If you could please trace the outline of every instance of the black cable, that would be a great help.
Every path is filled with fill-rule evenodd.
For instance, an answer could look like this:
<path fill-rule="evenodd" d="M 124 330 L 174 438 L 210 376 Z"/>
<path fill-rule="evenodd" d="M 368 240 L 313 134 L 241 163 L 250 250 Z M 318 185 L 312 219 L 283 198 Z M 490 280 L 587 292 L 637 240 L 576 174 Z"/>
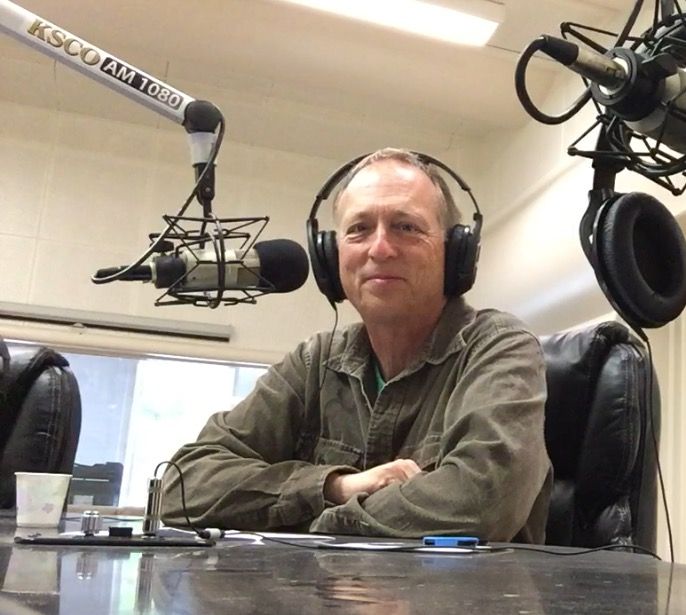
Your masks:
<path fill-rule="evenodd" d="M 330 304 L 335 314 L 333 326 L 325 355 L 325 360 L 321 364 L 324 370 L 324 373 L 320 383 L 318 394 L 321 398 L 321 393 L 323 389 L 324 383 L 329 370 L 328 363 L 335 334 L 338 326 L 339 318 L 339 314 L 337 306 L 335 302 L 331 301 Z"/>
<path fill-rule="evenodd" d="M 517 63 L 515 71 L 515 84 L 516 92 L 521 104 L 530 116 L 541 123 L 549 125 L 555 125 L 560 124 L 572 118 L 591 100 L 591 89 L 588 84 L 585 90 L 569 108 L 561 114 L 556 116 L 544 113 L 531 99 L 526 86 L 526 73 L 530 59 L 535 53 L 543 48 L 546 43 L 546 38 L 542 36 L 528 44 L 522 53 Z M 618 36 L 614 46 L 619 47 L 626 41 L 635 23 L 644 0 L 636 0 L 632 13 Z M 561 33 L 565 34 L 564 27 Z"/>
<path fill-rule="evenodd" d="M 217 274 L 217 287 L 216 296 L 210 300 L 209 307 L 214 308 L 218 307 L 221 303 L 226 284 L 225 285 L 226 269 L 226 249 L 221 224 L 213 213 L 209 213 L 210 217 L 215 227 L 215 233 L 213 242 L 213 246 L 215 251 L 215 255 Z"/>
<path fill-rule="evenodd" d="M 648 352 L 647 361 L 648 376 L 645 399 L 645 403 L 647 410 L 647 420 L 654 453 L 661 497 L 665 513 L 670 555 L 670 560 L 673 564 L 675 560 L 674 553 L 673 535 L 670 516 L 660 459 L 659 450 L 659 445 L 653 419 L 652 404 L 654 385 L 654 373 L 652 357 L 652 349 L 649 338 L 641 328 L 627 321 L 627 323 L 630 327 L 645 344 Z"/>
<path fill-rule="evenodd" d="M 673 536 L 670 516 L 660 458 L 659 451 L 659 446 L 653 418 L 652 404 L 654 385 L 654 373 L 652 356 L 652 348 L 649 338 L 641 328 L 627 321 L 630 327 L 646 345 L 648 353 L 647 359 L 648 379 L 646 388 L 645 403 L 647 409 L 649 429 L 655 458 L 658 480 L 660 487 L 660 493 L 665 513 L 670 555 L 670 560 L 673 564 L 675 560 L 674 551 Z"/>
<path fill-rule="evenodd" d="M 193 531 L 201 538 L 207 538 L 207 535 L 195 527 L 191 521 L 187 511 L 183 473 L 177 463 L 169 460 L 160 462 L 155 468 L 154 473 L 154 477 L 157 478 L 157 473 L 160 467 L 164 465 L 170 465 L 174 467 L 178 473 L 180 485 L 181 499 L 182 508 L 184 516 L 187 522 L 188 527 Z"/>
<path fill-rule="evenodd" d="M 657 473 L 660 486 L 660 490 L 665 514 L 671 562 L 675 562 L 674 548 L 671 521 L 661 465 L 659 451 L 659 446 L 656 434 L 652 413 L 652 402 L 654 382 L 654 375 L 652 359 L 652 349 L 649 339 L 645 340 L 648 350 L 648 363 L 649 375 L 647 396 L 648 394 L 648 407 L 649 409 L 648 418 L 650 425 L 650 430 L 657 468 Z"/>
<path fill-rule="evenodd" d="M 591 91 L 589 87 L 581 94 L 568 110 L 561 114 L 556 116 L 549 115 L 540 110 L 531 99 L 526 86 L 526 73 L 531 57 L 545 45 L 545 37 L 541 37 L 531 42 L 524 50 L 518 60 L 515 71 L 515 86 L 517 95 L 523 107 L 531 117 L 542 123 L 550 125 L 560 124 L 568 120 L 579 112 L 591 98 Z"/>
<path fill-rule="evenodd" d="M 568 556 L 584 555 L 590 553 L 601 551 L 626 550 L 630 550 L 649 555 L 660 561 L 663 561 L 657 554 L 650 550 L 640 546 L 632 544 L 628 545 L 618 544 L 611 544 L 593 548 L 579 549 L 581 550 L 570 552 L 558 552 L 543 548 L 539 548 L 535 546 L 523 546 L 519 545 L 507 545 L 508 549 L 543 553 L 551 555 Z"/>
<path fill-rule="evenodd" d="M 168 223 L 167 227 L 162 231 L 143 254 L 134 262 L 128 265 L 121 270 L 111 275 L 100 277 L 96 275 L 91 276 L 91 281 L 96 284 L 103 284 L 118 280 L 140 265 L 156 252 L 156 248 L 168 237 L 175 225 Z M 215 163 L 223 138 L 225 130 L 225 121 L 222 115 L 220 117 L 218 134 L 210 154 L 209 158 L 202 171 L 199 175 L 190 194 L 181 207 L 175 218 L 181 217 L 195 198 L 198 189 L 207 174 Z"/>

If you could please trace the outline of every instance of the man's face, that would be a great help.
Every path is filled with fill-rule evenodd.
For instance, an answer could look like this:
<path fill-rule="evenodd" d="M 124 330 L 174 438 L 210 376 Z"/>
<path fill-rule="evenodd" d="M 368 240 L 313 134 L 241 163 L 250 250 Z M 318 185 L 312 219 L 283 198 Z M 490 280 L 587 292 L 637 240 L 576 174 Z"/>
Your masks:
<path fill-rule="evenodd" d="M 426 174 L 419 169 L 397 160 L 381 160 L 360 170 L 339 198 L 337 209 L 337 236 L 339 251 L 339 266 L 341 281 L 347 297 L 358 311 L 366 323 L 411 323 L 429 319 L 434 320 L 445 304 L 444 289 L 444 245 L 445 231 L 440 221 L 437 189 Z"/>

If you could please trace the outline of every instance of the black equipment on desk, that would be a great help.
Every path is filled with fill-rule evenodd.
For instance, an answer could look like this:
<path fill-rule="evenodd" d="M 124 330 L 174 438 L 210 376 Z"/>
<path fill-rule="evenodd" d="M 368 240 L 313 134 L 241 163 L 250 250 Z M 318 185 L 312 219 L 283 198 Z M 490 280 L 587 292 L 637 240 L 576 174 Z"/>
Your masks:
<path fill-rule="evenodd" d="M 136 547 L 140 548 L 159 547 L 212 547 L 217 543 L 213 540 L 198 537 L 192 538 L 157 536 L 140 536 L 142 535 L 124 537 L 108 535 L 69 535 L 43 536 L 38 534 L 26 536 L 15 536 L 14 543 L 25 545 L 56 545 L 81 547 L 90 546 Z"/>

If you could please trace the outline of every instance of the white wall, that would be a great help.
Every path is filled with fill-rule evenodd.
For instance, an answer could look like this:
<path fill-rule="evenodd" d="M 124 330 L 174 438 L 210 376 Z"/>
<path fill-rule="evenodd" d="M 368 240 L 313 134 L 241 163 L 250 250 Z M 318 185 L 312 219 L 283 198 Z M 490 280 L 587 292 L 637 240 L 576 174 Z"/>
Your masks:
<path fill-rule="evenodd" d="M 585 261 L 578 238 L 578 225 L 587 204 L 592 175 L 589 162 L 566 155 L 567 147 L 581 130 L 591 123 L 585 109 L 583 116 L 561 126 L 545 126 L 531 120 L 520 130 L 492 136 L 482 142 L 479 151 L 483 164 L 482 180 L 486 198 L 498 204 L 498 215 L 485 222 L 478 282 L 469 298 L 476 304 L 493 305 L 512 312 L 522 318 L 538 333 L 543 334 L 571 326 L 608 312 L 610 308 L 596 284 L 592 271 Z M 555 94 L 539 104 L 553 115 L 566 108 L 578 94 L 578 80 L 560 74 L 553 90 Z"/>

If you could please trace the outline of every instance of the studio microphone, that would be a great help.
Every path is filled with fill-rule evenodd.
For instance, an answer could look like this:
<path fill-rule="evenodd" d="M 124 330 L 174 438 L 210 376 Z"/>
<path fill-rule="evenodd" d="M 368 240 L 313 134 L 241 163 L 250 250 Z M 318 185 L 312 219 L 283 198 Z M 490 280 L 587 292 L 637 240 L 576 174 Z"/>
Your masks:
<path fill-rule="evenodd" d="M 665 52 L 650 57 L 643 53 L 640 45 L 635 49 L 619 47 L 611 49 L 604 55 L 588 48 L 583 48 L 573 42 L 544 34 L 538 41 L 540 50 L 567 67 L 591 81 L 590 92 L 595 101 L 618 117 L 635 132 L 663 143 L 677 152 L 686 154 L 686 71 L 679 68 L 676 58 Z"/>
<path fill-rule="evenodd" d="M 154 257 L 149 264 L 138 266 L 127 272 L 121 279 L 125 281 L 150 281 L 158 288 L 172 288 L 181 292 L 194 292 L 224 290 L 253 291 L 284 293 L 294 291 L 303 285 L 309 274 L 308 256 L 298 243 L 284 238 L 255 243 L 251 250 L 227 249 L 219 259 L 214 247 L 198 249 L 182 248 L 172 255 L 162 255 Z M 123 271 L 125 267 L 99 269 L 96 277 L 102 277 Z M 224 279 L 222 284 L 220 279 L 222 270 Z"/>

